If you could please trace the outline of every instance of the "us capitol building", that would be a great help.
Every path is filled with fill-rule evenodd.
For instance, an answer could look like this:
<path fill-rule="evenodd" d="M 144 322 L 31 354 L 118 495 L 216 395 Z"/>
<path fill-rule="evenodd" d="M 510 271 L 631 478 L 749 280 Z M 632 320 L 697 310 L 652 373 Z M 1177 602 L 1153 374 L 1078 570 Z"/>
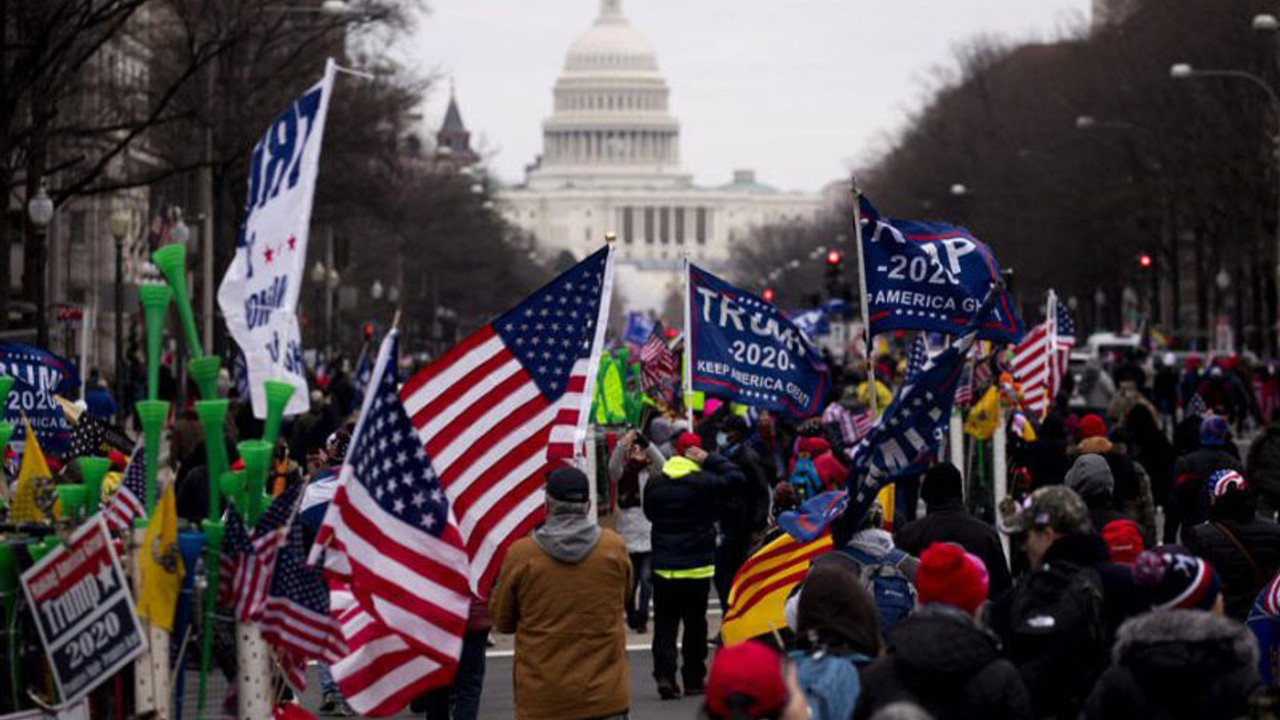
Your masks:
<path fill-rule="evenodd" d="M 730 183 L 709 187 L 697 186 L 680 165 L 680 124 L 670 111 L 670 90 L 658 68 L 654 47 L 623 17 L 620 0 L 602 0 L 598 18 L 571 46 L 553 92 L 553 113 L 543 122 L 543 151 L 527 171 L 524 184 L 499 192 L 499 205 L 507 219 L 536 238 L 540 251 L 550 259 L 565 249 L 579 259 L 600 246 L 605 232 L 613 230 L 618 236 L 616 283 L 629 309 L 659 309 L 672 283 L 680 279 L 680 264 L 686 250 L 694 262 L 714 270 L 722 268 L 753 226 L 815 218 L 823 203 L 819 193 L 784 192 L 757 181 L 752 170 L 736 170 Z"/>

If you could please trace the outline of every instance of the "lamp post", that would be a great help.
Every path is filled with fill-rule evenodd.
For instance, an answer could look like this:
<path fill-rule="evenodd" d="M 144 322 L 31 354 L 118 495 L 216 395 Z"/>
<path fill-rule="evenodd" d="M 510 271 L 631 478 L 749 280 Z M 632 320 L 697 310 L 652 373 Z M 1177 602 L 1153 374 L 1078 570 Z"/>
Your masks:
<path fill-rule="evenodd" d="M 46 283 L 45 272 L 47 227 L 53 219 L 54 207 L 43 180 L 34 196 L 30 199 L 27 205 L 28 216 L 35 232 L 35 237 L 33 265 L 35 270 L 34 275 L 36 279 L 35 296 L 37 332 L 37 344 L 43 349 L 47 350 L 49 344 L 46 299 Z"/>
<path fill-rule="evenodd" d="M 1276 177 L 1276 184 L 1274 241 L 1276 254 L 1275 260 L 1276 292 L 1280 295 L 1280 95 L 1261 77 L 1245 71 L 1229 69 L 1198 69 L 1187 63 L 1175 63 L 1170 68 L 1170 78 L 1177 80 L 1184 80 L 1198 78 L 1232 78 L 1247 81 L 1264 92 L 1269 101 L 1276 126 L 1275 132 L 1270 138 L 1274 146 L 1273 159 L 1277 164 L 1274 170 Z M 1280 23 L 1273 15 L 1256 15 L 1253 21 L 1253 29 L 1260 31 L 1275 31 L 1280 29 Z M 1270 324 L 1270 333 L 1273 348 L 1280 347 L 1280 341 L 1276 337 L 1277 328 L 1274 319 Z M 1275 307 L 1280 310 L 1280 296 L 1277 297 Z"/>
<path fill-rule="evenodd" d="M 119 407 L 124 407 L 124 378 L 123 315 L 123 264 L 124 242 L 129 230 L 130 216 L 128 212 L 118 208 L 109 218 L 109 231 L 114 241 L 115 247 L 114 314 L 114 358 L 115 397 Z"/>

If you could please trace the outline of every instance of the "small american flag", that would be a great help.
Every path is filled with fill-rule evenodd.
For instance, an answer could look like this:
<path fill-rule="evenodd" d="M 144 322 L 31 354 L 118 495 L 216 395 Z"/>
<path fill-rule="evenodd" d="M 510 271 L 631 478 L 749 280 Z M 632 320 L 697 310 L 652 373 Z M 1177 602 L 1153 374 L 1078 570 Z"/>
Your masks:
<path fill-rule="evenodd" d="M 287 539 L 288 528 L 297 510 L 301 484 L 293 484 L 274 500 L 255 525 L 251 536 L 238 512 L 232 510 L 227 513 L 219 582 L 219 602 L 234 607 L 236 617 L 245 622 L 256 621 L 259 617 L 266 599 L 278 552 Z"/>
<path fill-rule="evenodd" d="M 1076 328 L 1070 310 L 1056 294 L 1051 294 L 1051 301 L 1054 305 L 1053 318 L 1055 327 L 1058 367 L 1057 376 L 1057 386 L 1060 387 L 1063 378 L 1068 369 L 1070 353 L 1076 342 Z M 1057 387 L 1053 390 L 1056 395 Z"/>
<path fill-rule="evenodd" d="M 926 340 L 924 334 L 920 334 L 913 340 L 908 353 L 906 371 L 904 377 L 904 383 L 910 383 L 912 380 L 925 365 L 929 357 Z"/>
<path fill-rule="evenodd" d="M 289 527 L 286 544 L 279 551 L 270 587 L 261 614 L 261 631 L 264 639 L 278 649 L 282 658 L 281 664 L 291 685 L 300 692 L 306 688 L 306 660 L 315 658 L 331 664 L 346 654 L 337 620 L 330 616 L 329 591 L 321 570 L 307 566 L 304 545 L 305 541 L 301 524 L 295 520 Z"/>
<path fill-rule="evenodd" d="M 313 558 L 323 552 L 326 577 L 342 591 L 330 593 L 331 613 L 339 623 L 348 653 L 331 667 L 334 678 L 351 706 L 362 715 L 381 717 L 394 714 L 417 695 L 451 683 L 460 654 L 470 602 L 467 557 L 446 496 L 398 393 L 395 375 L 397 335 L 393 330 L 382 343 L 336 493 L 317 536 Z"/>
<path fill-rule="evenodd" d="M 852 420 L 856 436 L 859 440 L 867 435 L 871 430 L 874 425 L 875 417 L 871 410 L 867 409 L 860 413 L 853 416 Z"/>
<path fill-rule="evenodd" d="M 1038 419 L 1044 416 L 1049 407 L 1052 382 L 1051 358 L 1057 359 L 1053 349 L 1052 321 L 1047 321 L 1032 328 L 1020 344 L 1016 346 L 1014 355 L 1013 376 L 1021 383 L 1024 407 Z"/>
<path fill-rule="evenodd" d="M 956 389 L 955 402 L 956 406 L 967 406 L 972 403 L 974 394 L 973 389 L 973 385 L 974 375 L 972 358 L 967 358 L 964 366 Z"/>
<path fill-rule="evenodd" d="M 605 247 L 574 266 L 415 375 L 403 386 L 401 397 L 452 506 L 470 562 L 471 588 L 478 597 L 486 597 L 508 546 L 538 525 L 544 517 L 544 477 L 548 471 L 561 466 L 583 446 L 592 399 L 590 379 L 595 382 L 612 288 L 612 247 Z"/>
<path fill-rule="evenodd" d="M 663 337 L 661 323 L 657 323 L 648 339 L 641 349 L 640 356 L 641 369 L 642 373 L 641 378 L 644 389 L 663 388 L 675 380 L 677 369 L 675 357 L 668 348 Z"/>
<path fill-rule="evenodd" d="M 110 529 L 117 532 L 131 529 L 135 519 L 145 516 L 145 507 L 142 499 L 145 495 L 145 475 L 144 442 L 140 440 L 136 445 L 120 483 L 104 511 L 105 517 Z"/>

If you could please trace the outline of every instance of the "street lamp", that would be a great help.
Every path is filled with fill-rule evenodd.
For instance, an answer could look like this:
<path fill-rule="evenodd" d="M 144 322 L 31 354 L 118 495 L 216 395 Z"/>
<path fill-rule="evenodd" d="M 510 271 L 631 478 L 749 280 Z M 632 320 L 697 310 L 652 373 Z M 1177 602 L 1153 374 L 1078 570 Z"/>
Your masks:
<path fill-rule="evenodd" d="M 370 289 L 371 297 L 375 300 L 381 300 L 384 293 L 384 288 L 380 280 L 375 280 Z"/>
<path fill-rule="evenodd" d="M 112 213 L 108 222 L 108 227 L 115 244 L 114 330 L 115 365 L 114 369 L 115 385 L 115 398 L 123 408 L 124 396 L 123 299 L 123 264 L 124 242 L 129 230 L 130 214 L 122 208 Z"/>
<path fill-rule="evenodd" d="M 54 206 L 42 179 L 36 194 L 29 201 L 27 207 L 28 215 L 35 232 L 34 256 L 33 260 L 34 268 L 36 301 L 37 343 L 43 349 L 48 349 L 49 344 L 46 305 L 46 289 L 45 272 L 46 238 L 47 228 L 52 220 L 54 212 Z"/>
<path fill-rule="evenodd" d="M 1274 15 L 1267 13 L 1255 15 L 1252 21 L 1252 27 L 1255 31 L 1266 32 L 1274 32 L 1280 29 L 1280 21 Z"/>
<path fill-rule="evenodd" d="M 950 186 L 950 195 L 959 197 L 967 195 L 969 191 L 966 185 L 961 183 L 955 183 Z"/>
<path fill-rule="evenodd" d="M 1245 71 L 1228 69 L 1197 69 L 1188 63 L 1176 63 L 1170 67 L 1170 77 L 1177 80 L 1212 77 L 1238 79 L 1247 81 L 1263 91 L 1269 100 L 1276 129 L 1275 133 L 1269 138 L 1276 147 L 1272 158 L 1278 165 L 1275 171 L 1277 177 L 1276 188 L 1276 214 L 1274 230 L 1275 236 L 1273 241 L 1276 246 L 1276 292 L 1280 295 L 1280 97 L 1267 81 L 1256 75 Z M 1253 28 L 1260 31 L 1280 28 L 1274 16 L 1260 15 L 1254 17 Z M 1273 348 L 1280 347 L 1280 338 L 1272 335 Z"/>
<path fill-rule="evenodd" d="M 314 284 L 319 284 L 325 281 L 328 273 L 324 265 L 321 261 L 317 261 L 310 272 L 310 278 Z"/>

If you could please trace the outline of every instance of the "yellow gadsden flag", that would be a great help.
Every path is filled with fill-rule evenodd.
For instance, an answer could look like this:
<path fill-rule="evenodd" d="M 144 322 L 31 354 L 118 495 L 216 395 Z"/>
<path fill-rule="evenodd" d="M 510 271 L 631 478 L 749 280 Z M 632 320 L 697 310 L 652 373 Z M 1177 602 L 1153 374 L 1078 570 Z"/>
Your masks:
<path fill-rule="evenodd" d="M 164 488 L 148 525 L 140 553 L 140 586 L 137 604 L 137 612 L 140 617 L 149 620 L 154 626 L 171 631 L 173 627 L 173 619 L 184 573 L 184 567 L 177 542 L 177 523 L 176 502 L 172 482 Z"/>
<path fill-rule="evenodd" d="M 1000 422 L 999 393 L 995 387 L 990 387 L 973 407 L 964 423 L 964 432 L 978 439 L 986 440 L 991 438 Z"/>
<path fill-rule="evenodd" d="M 723 617 L 721 632 L 724 643 L 728 645 L 779 630 L 786 626 L 784 614 L 786 601 L 791 591 L 807 574 L 810 564 L 815 557 L 831 550 L 832 542 L 830 534 L 825 534 L 808 543 L 801 543 L 784 532 L 779 531 L 779 535 L 766 544 L 746 561 L 734 579 L 729 598 L 730 609 Z"/>
<path fill-rule="evenodd" d="M 52 492 L 52 475 L 37 438 L 30 425 L 24 417 L 25 437 L 25 445 L 19 473 L 14 489 L 10 521 L 15 523 L 42 522 L 47 519 L 45 512 L 41 510 L 41 498 Z"/>

